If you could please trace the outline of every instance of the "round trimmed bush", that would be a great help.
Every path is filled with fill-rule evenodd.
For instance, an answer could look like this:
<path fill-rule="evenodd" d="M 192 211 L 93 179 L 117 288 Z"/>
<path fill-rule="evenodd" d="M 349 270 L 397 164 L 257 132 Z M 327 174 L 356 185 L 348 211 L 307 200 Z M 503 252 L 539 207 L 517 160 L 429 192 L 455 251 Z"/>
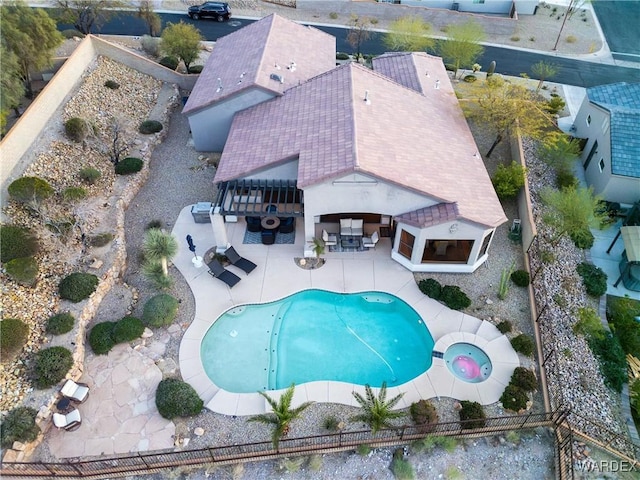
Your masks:
<path fill-rule="evenodd" d="M 530 276 L 528 272 L 524 270 L 517 270 L 511 273 L 511 279 L 513 283 L 520 287 L 527 287 L 530 282 Z"/>
<path fill-rule="evenodd" d="M 482 405 L 477 402 L 467 401 L 461 401 L 460 403 L 462 407 L 459 412 L 459 417 L 461 421 L 461 427 L 464 429 L 481 428 L 485 426 L 486 420 L 486 416 L 484 411 Z"/>
<path fill-rule="evenodd" d="M 38 252 L 39 248 L 38 240 L 28 228 L 10 225 L 0 226 L 0 261 L 7 262 L 13 259 L 32 256 Z"/>
<path fill-rule="evenodd" d="M 193 65 L 189 67 L 189 73 L 192 74 L 199 74 L 201 73 L 203 69 L 203 65 Z"/>
<path fill-rule="evenodd" d="M 142 319 L 145 325 L 153 327 L 161 327 L 171 324 L 177 315 L 178 304 L 178 300 L 167 294 L 158 294 L 147 301 L 144 307 Z"/>
<path fill-rule="evenodd" d="M 161 122 L 154 120 L 145 120 L 140 124 L 139 128 L 139 132 L 143 134 L 151 134 L 160 132 L 164 128 Z"/>
<path fill-rule="evenodd" d="M 67 187 L 63 192 L 63 199 L 67 201 L 72 201 L 70 202 L 81 200 L 86 198 L 87 194 L 86 190 L 81 187 Z"/>
<path fill-rule="evenodd" d="M 86 36 L 81 32 L 75 29 L 66 29 L 61 32 L 62 36 L 66 39 L 73 39 L 74 37 L 83 38 Z"/>
<path fill-rule="evenodd" d="M 585 262 L 579 264 L 576 268 L 577 273 L 581 276 L 587 293 L 592 296 L 599 297 L 605 294 L 607 290 L 607 275 L 603 270 L 596 266 Z"/>
<path fill-rule="evenodd" d="M 99 280 L 97 276 L 87 273 L 76 272 L 69 275 L 60 282 L 58 289 L 61 298 L 77 303 L 87 298 L 96 290 Z"/>
<path fill-rule="evenodd" d="M 120 85 L 115 81 L 111 80 L 107 80 L 104 84 L 104 86 L 110 89 L 114 90 L 119 89 Z"/>
<path fill-rule="evenodd" d="M 108 245 L 114 238 L 113 234 L 109 233 L 101 233 L 87 237 L 87 242 L 88 246 L 93 247 L 102 247 Z"/>
<path fill-rule="evenodd" d="M 521 353 L 526 356 L 531 356 L 533 353 L 535 347 L 534 342 L 531 337 L 525 334 L 521 334 L 510 340 L 511 344 L 515 351 Z"/>
<path fill-rule="evenodd" d="M 559 169 L 556 173 L 556 185 L 559 189 L 573 187 L 577 187 L 579 183 L 578 179 L 576 178 L 571 169 Z"/>
<path fill-rule="evenodd" d="M 34 383 L 37 388 L 47 388 L 56 384 L 62 380 L 71 368 L 73 364 L 72 352 L 62 346 L 55 346 L 36 352 L 34 368 Z"/>
<path fill-rule="evenodd" d="M 101 172 L 95 168 L 91 167 L 87 167 L 80 170 L 79 173 L 80 178 L 85 182 L 91 185 L 95 184 L 101 176 Z"/>
<path fill-rule="evenodd" d="M 594 242 L 594 237 L 589 229 L 584 229 L 575 232 L 571 232 L 569 235 L 572 240 L 577 248 L 584 249 L 589 249 L 593 246 Z"/>
<path fill-rule="evenodd" d="M 54 190 L 46 180 L 36 177 L 25 176 L 15 180 L 8 186 L 8 192 L 11 198 L 12 199 L 21 203 L 29 204 L 33 202 L 39 202 L 48 198 L 54 193 Z"/>
<path fill-rule="evenodd" d="M 510 321 L 506 320 L 499 322 L 496 328 L 501 332 L 499 333 L 505 334 L 512 331 L 512 325 Z"/>
<path fill-rule="evenodd" d="M 64 123 L 65 133 L 72 141 L 77 142 L 81 142 L 87 138 L 91 131 L 91 128 L 89 124 L 86 120 L 79 117 L 73 117 L 68 120 Z"/>
<path fill-rule="evenodd" d="M 442 288 L 442 292 L 439 300 L 450 308 L 454 310 L 461 310 L 466 308 L 471 305 L 471 301 L 465 293 L 457 286 L 447 285 Z"/>
<path fill-rule="evenodd" d="M 171 56 L 166 56 L 162 58 L 161 58 L 159 62 L 159 64 L 163 66 L 172 70 L 176 70 L 177 66 L 178 66 L 179 62 L 178 58 Z"/>
<path fill-rule="evenodd" d="M 37 425 L 35 421 L 37 413 L 35 409 L 28 407 L 20 406 L 9 411 L 0 424 L 0 445 L 4 448 L 10 448 L 16 441 L 24 443 L 34 441 L 40 433 L 40 429 Z"/>
<path fill-rule="evenodd" d="M 474 75 L 466 75 L 463 80 L 468 83 L 472 83 L 477 81 L 477 77 Z"/>
<path fill-rule="evenodd" d="M 8 275 L 16 282 L 22 285 L 30 287 L 34 286 L 37 282 L 38 268 L 38 264 L 35 258 L 31 257 L 23 257 L 19 258 L 16 258 L 6 263 L 5 268 Z"/>
<path fill-rule="evenodd" d="M 500 396 L 500 401 L 505 409 L 517 412 L 526 408 L 528 398 L 527 394 L 524 390 L 519 387 L 512 384 L 509 384 L 505 389 L 501 397 Z"/>
<path fill-rule="evenodd" d="M 420 400 L 411 404 L 410 409 L 410 413 L 413 420 L 419 428 L 420 432 L 428 432 L 433 431 L 434 427 L 433 424 L 438 423 L 438 417 L 436 409 L 428 400 Z"/>
<path fill-rule="evenodd" d="M 115 173 L 120 175 L 124 175 L 136 173 L 142 169 L 143 165 L 143 160 L 139 158 L 133 157 L 127 157 L 120 161 L 115 167 Z"/>
<path fill-rule="evenodd" d="M 158 386 L 156 393 L 156 405 L 161 416 L 167 419 L 172 419 L 176 417 L 194 416 L 200 413 L 203 407 L 203 402 L 194 389 L 188 384 L 179 380 L 171 378 L 168 378 L 161 381 Z"/>
<path fill-rule="evenodd" d="M 0 360 L 3 362 L 8 362 L 12 360 L 17 356 L 24 346 L 29 332 L 29 327 L 21 320 L 13 318 L 8 318 L 0 321 Z"/>
<path fill-rule="evenodd" d="M 70 312 L 64 312 L 52 316 L 48 319 L 46 327 L 46 332 L 55 335 L 59 335 L 67 333 L 72 330 L 75 323 L 75 319 Z"/>
<path fill-rule="evenodd" d="M 350 58 L 350 57 L 347 53 L 341 52 L 337 52 L 336 55 L 336 59 L 339 60 L 349 60 Z"/>
<path fill-rule="evenodd" d="M 126 316 L 114 324 L 112 335 L 114 343 L 123 343 L 132 341 L 140 337 L 144 331 L 144 324 L 140 319 L 130 316 Z"/>
<path fill-rule="evenodd" d="M 89 334 L 89 343 L 94 353 L 98 355 L 107 354 L 112 349 L 115 344 L 113 337 L 113 332 L 115 324 L 114 322 L 102 322 L 95 325 L 91 330 Z"/>
<path fill-rule="evenodd" d="M 514 371 L 511 378 L 510 382 L 511 384 L 520 388 L 526 392 L 531 392 L 537 390 L 538 386 L 538 382 L 535 373 L 531 370 L 524 367 L 517 367 Z"/>
<path fill-rule="evenodd" d="M 441 296 L 442 291 L 442 287 L 440 283 L 436 280 L 432 278 L 422 279 L 418 284 L 420 291 L 431 298 L 438 300 Z"/>

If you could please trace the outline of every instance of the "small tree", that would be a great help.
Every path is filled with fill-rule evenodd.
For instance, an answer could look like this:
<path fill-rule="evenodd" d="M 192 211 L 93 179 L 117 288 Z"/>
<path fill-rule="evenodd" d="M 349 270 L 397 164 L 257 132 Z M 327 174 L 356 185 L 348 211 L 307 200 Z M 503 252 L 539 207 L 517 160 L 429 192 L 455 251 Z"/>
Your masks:
<path fill-rule="evenodd" d="M 36 208 L 39 203 L 45 200 L 53 195 L 54 191 L 53 187 L 45 180 L 38 177 L 32 177 L 27 176 L 16 179 L 8 187 L 8 192 L 11 199 L 27 205 Z"/>
<path fill-rule="evenodd" d="M 190 73 L 189 67 L 199 56 L 200 43 L 202 39 L 200 32 L 193 26 L 181 21 L 177 24 L 168 23 L 166 28 L 162 31 L 162 38 L 161 49 L 168 55 L 175 56 L 183 61 L 188 73 Z"/>
<path fill-rule="evenodd" d="M 349 23 L 349 30 L 347 34 L 347 43 L 356 50 L 356 58 L 359 59 L 361 55 L 361 49 L 362 43 L 367 41 L 371 36 L 371 18 L 364 16 L 362 17 L 352 14 Z"/>
<path fill-rule="evenodd" d="M 253 422 L 258 422 L 273 425 L 272 441 L 275 449 L 277 449 L 281 438 L 287 435 L 290 429 L 290 423 L 294 420 L 300 417 L 303 411 L 310 406 L 313 402 L 305 402 L 295 408 L 291 408 L 291 406 L 295 390 L 295 384 L 292 383 L 277 401 L 272 398 L 263 391 L 258 392 L 269 404 L 272 409 L 271 413 L 260 414 L 249 418 L 248 421 Z"/>
<path fill-rule="evenodd" d="M 123 121 L 114 117 L 111 121 L 107 129 L 107 134 L 108 142 L 106 145 L 107 154 L 112 164 L 116 167 L 118 166 L 121 159 L 127 154 L 133 143 L 133 138 L 128 137 L 127 130 Z"/>
<path fill-rule="evenodd" d="M 557 74 L 559 70 L 559 66 L 542 60 L 532 65 L 531 70 L 532 74 L 540 80 L 536 88 L 536 94 L 541 89 L 545 80 L 553 77 Z"/>
<path fill-rule="evenodd" d="M 17 117 L 21 116 L 18 107 L 25 92 L 25 86 L 21 78 L 19 60 L 15 53 L 7 49 L 2 42 L 0 45 L 0 57 L 2 60 L 2 69 L 0 69 L 0 132 L 4 132 L 10 110 L 14 110 Z"/>
<path fill-rule="evenodd" d="M 433 48 L 435 41 L 428 35 L 431 30 L 431 25 L 427 23 L 421 18 L 417 16 L 406 16 L 391 22 L 388 32 L 384 35 L 383 40 L 384 45 L 390 50 L 397 51 L 426 51 Z"/>
<path fill-rule="evenodd" d="M 389 428 L 393 426 L 391 420 L 404 417 L 405 413 L 398 411 L 394 411 L 393 407 L 398 404 L 404 393 L 400 393 L 391 399 L 387 401 L 387 389 L 386 382 L 383 382 L 377 397 L 373 393 L 372 389 L 369 385 L 365 385 L 365 397 L 354 391 L 353 395 L 363 410 L 363 413 L 356 415 L 351 419 L 355 421 L 362 421 L 368 424 L 371 428 L 374 435 L 377 431 L 384 427 Z"/>
<path fill-rule="evenodd" d="M 168 277 L 168 260 L 172 258 L 177 253 L 178 245 L 176 240 L 173 236 L 158 229 L 150 229 L 146 232 L 143 247 L 143 249 L 145 256 L 148 260 L 159 262 L 162 267 L 163 274 Z"/>
<path fill-rule="evenodd" d="M 137 13 L 138 17 L 142 19 L 146 23 L 148 30 L 149 35 L 152 37 L 156 37 L 161 30 L 161 23 L 162 25 L 161 17 L 157 13 L 153 11 L 153 2 L 150 0 L 140 0 Z"/>
<path fill-rule="evenodd" d="M 485 39 L 485 33 L 483 27 L 478 23 L 473 20 L 469 20 L 463 23 L 452 25 L 447 29 L 448 39 L 438 41 L 436 45 L 436 49 L 445 62 L 454 65 L 454 76 L 460 68 L 466 67 L 470 68 L 485 49 L 479 44 Z"/>
<path fill-rule="evenodd" d="M 537 153 L 540 158 L 548 165 L 556 169 L 556 171 L 570 171 L 575 161 L 580 156 L 580 144 L 578 140 L 560 132 L 554 132 L 546 137 L 539 145 Z"/>
<path fill-rule="evenodd" d="M 525 181 L 525 168 L 521 165 L 514 161 L 508 166 L 502 164 L 498 165 L 496 172 L 491 179 L 496 193 L 500 199 L 505 199 L 515 197 L 524 185 Z"/>
<path fill-rule="evenodd" d="M 56 5 L 60 10 L 59 18 L 64 23 L 72 23 L 76 29 L 85 35 L 91 33 L 93 28 L 98 28 L 116 14 L 117 10 L 125 5 L 123 1 L 117 0 L 57 0 Z"/>

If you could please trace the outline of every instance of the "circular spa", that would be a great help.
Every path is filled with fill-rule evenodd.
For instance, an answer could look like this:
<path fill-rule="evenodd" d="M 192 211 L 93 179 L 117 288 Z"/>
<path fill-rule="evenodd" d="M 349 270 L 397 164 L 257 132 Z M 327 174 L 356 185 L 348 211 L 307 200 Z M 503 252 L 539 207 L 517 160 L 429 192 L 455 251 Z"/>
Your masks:
<path fill-rule="evenodd" d="M 443 358 L 449 370 L 459 379 L 469 383 L 479 383 L 484 381 L 489 378 L 492 370 L 492 365 L 490 359 L 483 350 L 476 346 L 468 343 L 455 343 L 448 347 L 444 354 Z"/>
<path fill-rule="evenodd" d="M 275 390 L 314 381 L 333 381 L 380 387 L 384 381 L 390 387 L 405 383 L 425 372 L 431 366 L 434 341 L 422 319 L 407 303 L 395 296 L 381 292 L 363 292 L 355 294 L 343 294 L 319 290 L 306 290 L 274 302 L 236 306 L 221 315 L 208 330 L 201 343 L 201 359 L 205 372 L 215 385 L 227 391 L 237 393 L 251 393 L 261 390 Z"/>

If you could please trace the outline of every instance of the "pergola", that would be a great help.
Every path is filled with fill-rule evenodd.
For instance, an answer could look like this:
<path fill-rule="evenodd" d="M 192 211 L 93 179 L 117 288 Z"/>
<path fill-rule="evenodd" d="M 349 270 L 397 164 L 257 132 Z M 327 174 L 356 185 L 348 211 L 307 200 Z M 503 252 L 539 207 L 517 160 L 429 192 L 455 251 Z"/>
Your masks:
<path fill-rule="evenodd" d="M 213 207 L 220 207 L 219 214 L 226 216 L 261 216 L 268 212 L 267 208 L 271 205 L 277 205 L 277 216 L 304 217 L 303 191 L 298 189 L 296 180 L 236 179 L 218 184 L 218 193 Z"/>

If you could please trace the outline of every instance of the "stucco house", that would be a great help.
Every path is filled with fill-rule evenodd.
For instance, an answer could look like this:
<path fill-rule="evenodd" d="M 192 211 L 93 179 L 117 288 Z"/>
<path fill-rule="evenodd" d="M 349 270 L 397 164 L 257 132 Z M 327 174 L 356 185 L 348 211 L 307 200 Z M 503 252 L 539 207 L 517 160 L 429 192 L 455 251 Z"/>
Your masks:
<path fill-rule="evenodd" d="M 587 140 L 581 158 L 587 183 L 593 187 L 595 193 L 612 202 L 631 204 L 640 200 L 640 135 L 640 83 L 632 84 L 622 82 L 613 84 L 597 86 L 587 89 L 585 98 L 576 116 L 574 124 L 574 136 Z"/>
<path fill-rule="evenodd" d="M 514 16 L 515 12 L 520 15 L 525 14 L 535 14 L 539 1 L 537 0 L 437 0 L 382 0 L 388 3 L 392 3 L 422 7 L 448 9 L 463 12 L 478 14 L 497 14 Z"/>
<path fill-rule="evenodd" d="M 486 260 L 495 229 L 506 219 L 440 58 L 421 53 L 391 53 L 375 58 L 372 70 L 356 63 L 340 65 L 294 85 L 284 84 L 282 93 L 236 113 L 233 117 L 214 182 L 218 185 L 218 195 L 211 220 L 218 248 L 226 248 L 223 219 L 260 216 L 277 207 L 277 216 L 296 217 L 304 223 L 304 234 L 307 245 L 327 231 L 344 237 L 344 222 L 360 220 L 364 230 L 353 234 L 368 236 L 390 234 L 392 242 L 391 257 L 412 271 L 472 272 Z M 284 28 L 289 28 L 287 20 L 262 19 Z M 210 75 L 199 78 L 198 83 L 212 80 Z M 313 255 L 308 245 L 304 255 Z M 205 70 L 216 66 L 207 62 Z M 233 33 L 237 37 L 247 29 Z"/>

